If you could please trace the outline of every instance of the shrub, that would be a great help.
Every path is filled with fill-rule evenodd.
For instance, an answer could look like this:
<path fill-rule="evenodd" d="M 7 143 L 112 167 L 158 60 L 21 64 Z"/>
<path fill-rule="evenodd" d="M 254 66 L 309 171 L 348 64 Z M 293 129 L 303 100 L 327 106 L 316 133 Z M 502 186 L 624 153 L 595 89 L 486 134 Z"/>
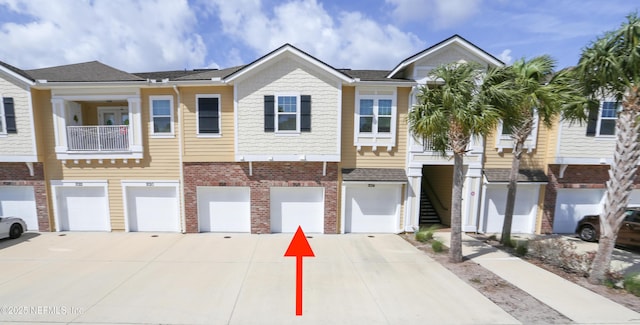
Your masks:
<path fill-rule="evenodd" d="M 568 272 L 575 273 L 587 277 L 590 271 L 592 262 L 595 257 L 595 252 L 589 252 L 582 254 L 576 252 L 576 245 L 560 238 L 554 238 L 550 239 L 534 240 L 529 242 L 528 249 L 528 255 L 550 265 L 558 267 Z"/>
<path fill-rule="evenodd" d="M 640 296 L 640 274 L 638 273 L 632 273 L 625 276 L 625 277 L 623 281 L 623 286 L 625 290 L 637 296 Z"/>
<path fill-rule="evenodd" d="M 427 242 L 432 240 L 435 232 L 439 229 L 439 225 L 433 225 L 426 228 L 421 228 L 415 235 L 416 240 L 420 242 Z"/>
<path fill-rule="evenodd" d="M 442 242 L 438 240 L 433 240 L 431 244 L 432 249 L 434 252 L 439 253 L 443 251 L 444 250 L 444 246 Z"/>
<path fill-rule="evenodd" d="M 515 247 L 515 251 L 516 255 L 521 256 L 521 257 L 527 255 L 528 249 L 528 242 L 526 241 L 521 241 L 520 243 L 519 241 Z"/>

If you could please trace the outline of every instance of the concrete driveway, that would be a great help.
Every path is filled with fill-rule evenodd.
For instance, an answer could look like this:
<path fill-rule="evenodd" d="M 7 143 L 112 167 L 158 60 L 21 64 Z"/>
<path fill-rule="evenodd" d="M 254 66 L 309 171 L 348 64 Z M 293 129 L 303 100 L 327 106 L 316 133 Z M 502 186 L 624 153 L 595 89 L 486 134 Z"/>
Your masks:
<path fill-rule="evenodd" d="M 317 257 L 304 259 L 304 275 L 303 316 L 295 316 L 295 258 L 282 257 L 293 235 L 263 235 L 233 234 L 228 238 L 221 234 L 188 234 L 110 233 L 56 233 L 28 234 L 17 240 L 0 240 L 0 322 L 118 323 L 214 324 L 413 324 L 426 322 L 436 324 L 518 324 L 516 320 L 447 270 L 396 235 L 314 235 L 309 241 Z"/>

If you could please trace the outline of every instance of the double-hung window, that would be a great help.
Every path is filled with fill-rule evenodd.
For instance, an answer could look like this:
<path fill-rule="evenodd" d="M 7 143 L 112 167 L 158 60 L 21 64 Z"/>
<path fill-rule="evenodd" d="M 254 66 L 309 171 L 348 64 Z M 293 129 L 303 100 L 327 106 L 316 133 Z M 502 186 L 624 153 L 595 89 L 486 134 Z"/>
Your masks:
<path fill-rule="evenodd" d="M 295 132 L 299 132 L 299 113 L 298 96 L 276 96 L 277 103 L 276 118 L 276 132 L 291 131 Z"/>
<path fill-rule="evenodd" d="M 396 98 L 397 96 L 396 89 L 378 89 L 365 87 L 359 88 L 356 91 L 354 125 L 354 144 L 359 151 L 364 146 L 371 146 L 373 151 L 376 151 L 378 147 L 384 147 L 387 151 L 391 151 L 396 144 L 396 129 L 397 109 Z"/>
<path fill-rule="evenodd" d="M 358 112 L 359 119 L 358 123 L 358 133 L 369 133 L 373 135 L 377 135 L 386 136 L 390 135 L 394 118 L 393 99 L 371 98 L 360 98 Z"/>
<path fill-rule="evenodd" d="M 617 118 L 617 114 L 619 103 L 615 102 L 603 102 L 602 107 L 600 111 L 598 131 L 598 136 L 611 136 L 615 134 L 615 126 Z"/>
<path fill-rule="evenodd" d="M 217 136 L 221 135 L 220 120 L 220 95 L 196 95 L 197 103 L 196 102 L 197 109 L 197 131 L 199 136 Z"/>
<path fill-rule="evenodd" d="M 12 97 L 0 97 L 0 134 L 17 133 L 16 123 L 16 119 L 14 105 L 14 101 Z"/>
<path fill-rule="evenodd" d="M 173 96 L 150 96 L 150 112 L 152 128 L 151 134 L 155 136 L 171 136 L 174 134 L 173 129 Z"/>

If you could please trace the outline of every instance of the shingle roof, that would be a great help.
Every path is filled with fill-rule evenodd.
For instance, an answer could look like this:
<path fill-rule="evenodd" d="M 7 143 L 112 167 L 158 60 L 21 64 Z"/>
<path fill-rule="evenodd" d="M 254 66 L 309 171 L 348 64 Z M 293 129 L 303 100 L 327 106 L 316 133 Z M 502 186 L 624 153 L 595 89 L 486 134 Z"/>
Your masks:
<path fill-rule="evenodd" d="M 223 78 L 245 67 L 246 66 L 237 66 L 235 67 L 227 68 L 219 70 L 214 70 L 202 71 L 198 73 L 186 75 L 181 77 L 174 79 L 180 81 L 195 80 L 210 80 L 213 78 Z"/>
<path fill-rule="evenodd" d="M 548 179 L 544 171 L 539 169 L 520 169 L 517 180 L 519 182 L 548 182 Z M 490 168 L 483 170 L 485 176 L 488 182 L 508 182 L 509 180 L 510 169 L 506 168 Z"/>
<path fill-rule="evenodd" d="M 359 181 L 382 182 L 406 182 L 407 178 L 404 169 L 378 168 L 351 168 L 347 169 L 342 169 L 342 175 L 343 181 Z"/>
<path fill-rule="evenodd" d="M 32 80 L 33 82 L 33 78 L 28 74 L 24 71 L 18 68 L 4 62 L 0 61 L 0 65 L 17 74 L 29 80 Z"/>
<path fill-rule="evenodd" d="M 49 82 L 104 82 L 127 81 L 145 81 L 146 79 L 134 75 L 114 68 L 97 61 L 87 62 L 39 69 L 27 70 L 27 73 L 37 80 L 46 80 Z"/>
<path fill-rule="evenodd" d="M 205 72 L 213 70 L 218 70 L 216 69 L 196 69 L 192 70 L 182 70 L 162 71 L 148 72 L 144 72 L 132 73 L 139 77 L 144 79 L 157 80 L 161 80 L 167 78 L 170 80 L 174 80 L 182 77 L 195 74 L 199 74 Z"/>
<path fill-rule="evenodd" d="M 362 81 L 390 81 L 411 82 L 415 82 L 414 80 L 397 78 L 389 78 L 385 77 L 391 72 L 388 70 L 361 70 L 341 69 L 337 69 L 347 75 L 353 78 L 358 78 Z"/>

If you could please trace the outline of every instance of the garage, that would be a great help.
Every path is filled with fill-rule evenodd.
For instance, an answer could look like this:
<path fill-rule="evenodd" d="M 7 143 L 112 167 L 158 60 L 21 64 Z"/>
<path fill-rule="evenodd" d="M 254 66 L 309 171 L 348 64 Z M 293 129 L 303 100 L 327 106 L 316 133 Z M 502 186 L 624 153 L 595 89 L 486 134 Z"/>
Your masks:
<path fill-rule="evenodd" d="M 57 231 L 111 231 L 109 216 L 109 210 L 106 186 L 87 186 L 79 181 L 75 186 L 54 186 L 54 192 L 56 196 L 57 210 L 56 227 Z"/>
<path fill-rule="evenodd" d="M 583 216 L 591 214 L 599 214 L 602 210 L 602 205 L 605 189 L 557 189 L 556 205 L 554 214 L 553 233 L 574 233 L 578 222 Z M 630 199 L 630 203 L 634 201 Z"/>
<path fill-rule="evenodd" d="M 0 186 L 0 216 L 13 216 L 22 218 L 26 222 L 28 230 L 35 231 L 39 230 L 38 225 L 37 214 L 34 190 L 33 186 Z"/>
<path fill-rule="evenodd" d="M 300 225 L 305 233 L 324 233 L 324 187 L 272 187 L 270 190 L 270 209 L 271 233 L 294 233 Z"/>
<path fill-rule="evenodd" d="M 531 234 L 535 232 L 535 226 L 540 185 L 519 184 L 517 189 L 512 226 L 512 233 Z M 486 233 L 501 233 L 505 214 L 507 191 L 507 184 L 491 184 L 486 186 L 483 216 L 484 226 L 482 230 Z"/>
<path fill-rule="evenodd" d="M 250 217 L 251 219 L 250 191 L 250 187 L 207 187 L 199 186 L 197 190 L 198 220 L 199 228 L 199 232 L 250 232 L 251 228 Z"/>
<path fill-rule="evenodd" d="M 177 185 L 160 186 L 153 182 L 149 182 L 146 186 L 142 187 L 138 186 L 126 186 L 125 188 L 127 221 L 128 231 L 176 232 L 180 232 L 180 226 L 178 194 L 178 190 Z"/>
<path fill-rule="evenodd" d="M 344 233 L 396 233 L 400 229 L 399 222 L 399 215 L 401 203 L 401 195 L 402 185 L 364 184 L 362 185 L 351 185 L 345 186 L 345 220 Z"/>

